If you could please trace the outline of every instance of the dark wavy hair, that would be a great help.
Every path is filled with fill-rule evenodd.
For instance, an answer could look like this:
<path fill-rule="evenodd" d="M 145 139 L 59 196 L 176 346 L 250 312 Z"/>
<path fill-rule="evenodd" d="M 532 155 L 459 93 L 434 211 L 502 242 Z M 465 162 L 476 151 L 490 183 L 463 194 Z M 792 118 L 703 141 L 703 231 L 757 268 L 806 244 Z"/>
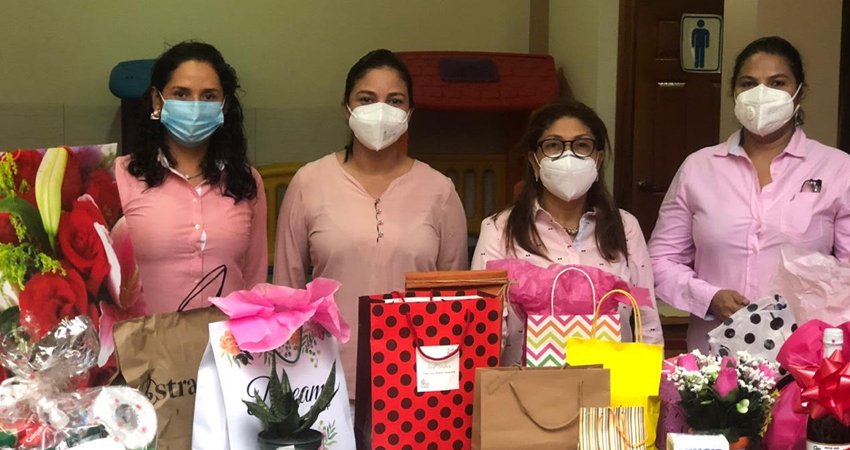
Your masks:
<path fill-rule="evenodd" d="M 343 100 L 344 104 L 349 105 L 349 100 L 355 84 L 363 78 L 369 71 L 379 68 L 389 68 L 395 70 L 407 86 L 409 103 L 411 110 L 414 106 L 413 87 L 412 77 L 409 70 L 402 60 L 390 50 L 384 49 L 378 49 L 369 52 L 357 61 L 350 69 L 347 75 Z M 345 161 L 348 161 L 353 151 L 353 133 L 346 148 Z"/>
<path fill-rule="evenodd" d="M 236 201 L 256 199 L 258 187 L 247 158 L 247 145 L 243 127 L 244 119 L 242 108 L 237 93 L 240 87 L 235 70 L 227 64 L 219 51 L 210 44 L 189 41 L 177 44 L 166 51 L 156 60 L 151 73 L 151 85 L 142 97 L 141 142 L 139 150 L 133 153 L 128 168 L 130 174 L 145 181 L 149 188 L 162 185 L 167 170 L 157 161 L 160 149 L 172 164 L 173 158 L 166 143 L 166 130 L 160 121 L 149 119 L 153 110 L 152 93 L 156 90 L 162 92 L 177 68 L 186 61 L 195 61 L 208 63 L 217 72 L 224 94 L 225 111 L 223 125 L 212 134 L 207 152 L 201 164 L 202 173 L 209 184 L 221 186 L 222 193 Z M 218 170 L 223 162 L 224 170 Z"/>
<path fill-rule="evenodd" d="M 798 86 L 803 86 L 806 82 L 804 66 L 801 55 L 797 49 L 789 41 L 777 36 L 770 36 L 757 39 L 746 46 L 737 57 L 733 71 L 731 82 L 732 95 L 734 96 L 735 87 L 739 77 L 742 66 L 749 58 L 759 53 L 764 53 L 782 57 L 788 65 L 793 75 Z M 804 122 L 804 114 L 802 108 L 798 110 L 795 119 L 795 126 L 801 126 Z"/>
<path fill-rule="evenodd" d="M 544 190 L 541 182 L 537 180 L 531 162 L 526 162 L 527 166 L 524 184 L 515 204 L 498 213 L 502 214 L 510 210 L 504 233 L 507 250 L 516 254 L 516 245 L 528 253 L 549 259 L 545 245 L 541 239 L 534 222 L 534 206 Z M 621 256 L 628 261 L 628 252 L 624 226 L 620 212 L 612 196 L 607 189 L 604 180 L 604 159 L 598 168 L 599 176 L 588 191 L 586 199 L 587 211 L 595 211 L 595 240 L 602 256 L 609 262 L 617 261 Z M 591 108 L 580 102 L 570 99 L 562 99 L 544 106 L 533 113 L 529 120 L 523 140 L 519 145 L 531 152 L 537 151 L 539 140 L 547 129 L 560 119 L 567 117 L 577 119 L 589 128 L 597 145 L 597 150 L 604 151 L 610 147 L 607 130 L 603 122 Z"/>

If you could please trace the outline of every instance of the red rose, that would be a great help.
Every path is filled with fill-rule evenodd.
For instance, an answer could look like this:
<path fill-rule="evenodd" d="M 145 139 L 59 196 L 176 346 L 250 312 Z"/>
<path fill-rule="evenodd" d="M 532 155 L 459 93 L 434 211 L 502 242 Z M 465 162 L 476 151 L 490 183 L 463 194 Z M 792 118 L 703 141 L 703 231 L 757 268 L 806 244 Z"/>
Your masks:
<path fill-rule="evenodd" d="M 102 284 L 110 269 L 105 248 L 100 236 L 94 226 L 94 222 L 105 226 L 105 221 L 99 209 L 90 201 L 83 200 L 73 202 L 73 206 L 70 212 L 63 213 L 60 217 L 57 238 L 60 250 L 70 265 L 80 273 L 85 281 L 85 285 L 89 293 L 96 296 Z"/>
<path fill-rule="evenodd" d="M 74 203 L 83 193 L 83 186 L 80 163 L 80 158 L 75 153 L 68 151 L 68 159 L 62 185 L 61 195 L 62 211 L 70 211 Z"/>
<path fill-rule="evenodd" d="M 99 313 L 96 305 L 89 303 L 84 283 L 79 273 L 68 265 L 64 263 L 66 276 L 53 273 L 36 274 L 29 279 L 20 295 L 21 323 L 35 339 L 39 339 L 65 318 L 72 318 L 82 315 L 89 315 L 97 328 L 99 320 Z"/>
<path fill-rule="evenodd" d="M 43 158 L 42 154 L 35 150 L 21 150 L 12 153 L 15 158 L 15 162 L 17 166 L 17 173 L 14 178 L 15 186 L 17 189 L 17 196 L 27 201 L 37 208 L 35 193 L 35 181 L 38 168 Z M 25 187 L 21 188 L 21 184 L 25 182 Z"/>
<path fill-rule="evenodd" d="M 16 245 L 20 243 L 19 242 L 17 235 L 13 226 L 11 222 L 9 213 L 0 213 L 0 244 L 12 244 Z"/>
<path fill-rule="evenodd" d="M 86 182 L 85 194 L 90 195 L 102 212 L 107 224 L 111 228 L 121 216 L 121 204 L 119 194 L 116 183 L 109 171 L 101 169 L 95 171 L 90 174 Z"/>

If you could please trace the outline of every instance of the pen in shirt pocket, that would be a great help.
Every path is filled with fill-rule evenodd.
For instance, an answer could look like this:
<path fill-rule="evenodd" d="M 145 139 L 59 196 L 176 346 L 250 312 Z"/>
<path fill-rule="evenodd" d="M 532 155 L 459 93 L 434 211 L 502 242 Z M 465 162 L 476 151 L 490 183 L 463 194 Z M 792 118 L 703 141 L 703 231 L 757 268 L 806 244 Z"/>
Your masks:
<path fill-rule="evenodd" d="M 800 192 L 807 192 L 820 193 L 823 187 L 823 183 L 821 179 L 809 179 L 804 181 L 800 189 Z"/>

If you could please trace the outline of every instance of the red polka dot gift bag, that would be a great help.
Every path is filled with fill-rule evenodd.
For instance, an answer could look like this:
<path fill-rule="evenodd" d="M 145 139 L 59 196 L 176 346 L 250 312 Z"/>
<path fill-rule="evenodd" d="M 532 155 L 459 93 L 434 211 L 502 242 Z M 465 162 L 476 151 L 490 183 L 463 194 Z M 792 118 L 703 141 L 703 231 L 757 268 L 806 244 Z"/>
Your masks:
<path fill-rule="evenodd" d="M 498 367 L 501 347 L 502 301 L 500 297 L 477 290 L 445 291 L 436 290 L 400 293 L 362 298 L 360 306 L 361 324 L 365 314 L 370 322 L 368 336 L 361 335 L 358 359 L 369 357 L 370 376 L 365 377 L 363 371 L 358 375 L 358 387 L 368 379 L 371 401 L 371 419 L 372 449 L 377 450 L 403 449 L 412 450 L 467 450 L 471 447 L 473 403 L 476 368 Z M 362 387 L 358 392 L 358 403 L 368 399 L 361 398 Z"/>

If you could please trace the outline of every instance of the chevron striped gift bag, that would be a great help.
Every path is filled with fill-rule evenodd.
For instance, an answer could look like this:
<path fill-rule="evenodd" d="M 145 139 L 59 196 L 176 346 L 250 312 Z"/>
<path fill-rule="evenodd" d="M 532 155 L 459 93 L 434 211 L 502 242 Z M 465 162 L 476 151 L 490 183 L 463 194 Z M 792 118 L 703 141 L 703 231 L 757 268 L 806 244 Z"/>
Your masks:
<path fill-rule="evenodd" d="M 551 309 L 549 315 L 529 315 L 526 330 L 526 367 L 560 367 L 566 364 L 566 343 L 568 338 L 579 338 L 586 339 L 593 338 L 606 341 L 617 342 L 621 341 L 621 326 L 619 314 L 600 315 L 595 336 L 591 336 L 594 315 L 554 315 L 555 288 L 560 277 L 567 272 L 576 271 L 582 274 L 590 283 L 592 296 L 592 305 L 595 311 L 597 300 L 595 288 L 589 274 L 574 266 L 563 270 L 557 275 L 553 283 L 551 298 Z"/>

